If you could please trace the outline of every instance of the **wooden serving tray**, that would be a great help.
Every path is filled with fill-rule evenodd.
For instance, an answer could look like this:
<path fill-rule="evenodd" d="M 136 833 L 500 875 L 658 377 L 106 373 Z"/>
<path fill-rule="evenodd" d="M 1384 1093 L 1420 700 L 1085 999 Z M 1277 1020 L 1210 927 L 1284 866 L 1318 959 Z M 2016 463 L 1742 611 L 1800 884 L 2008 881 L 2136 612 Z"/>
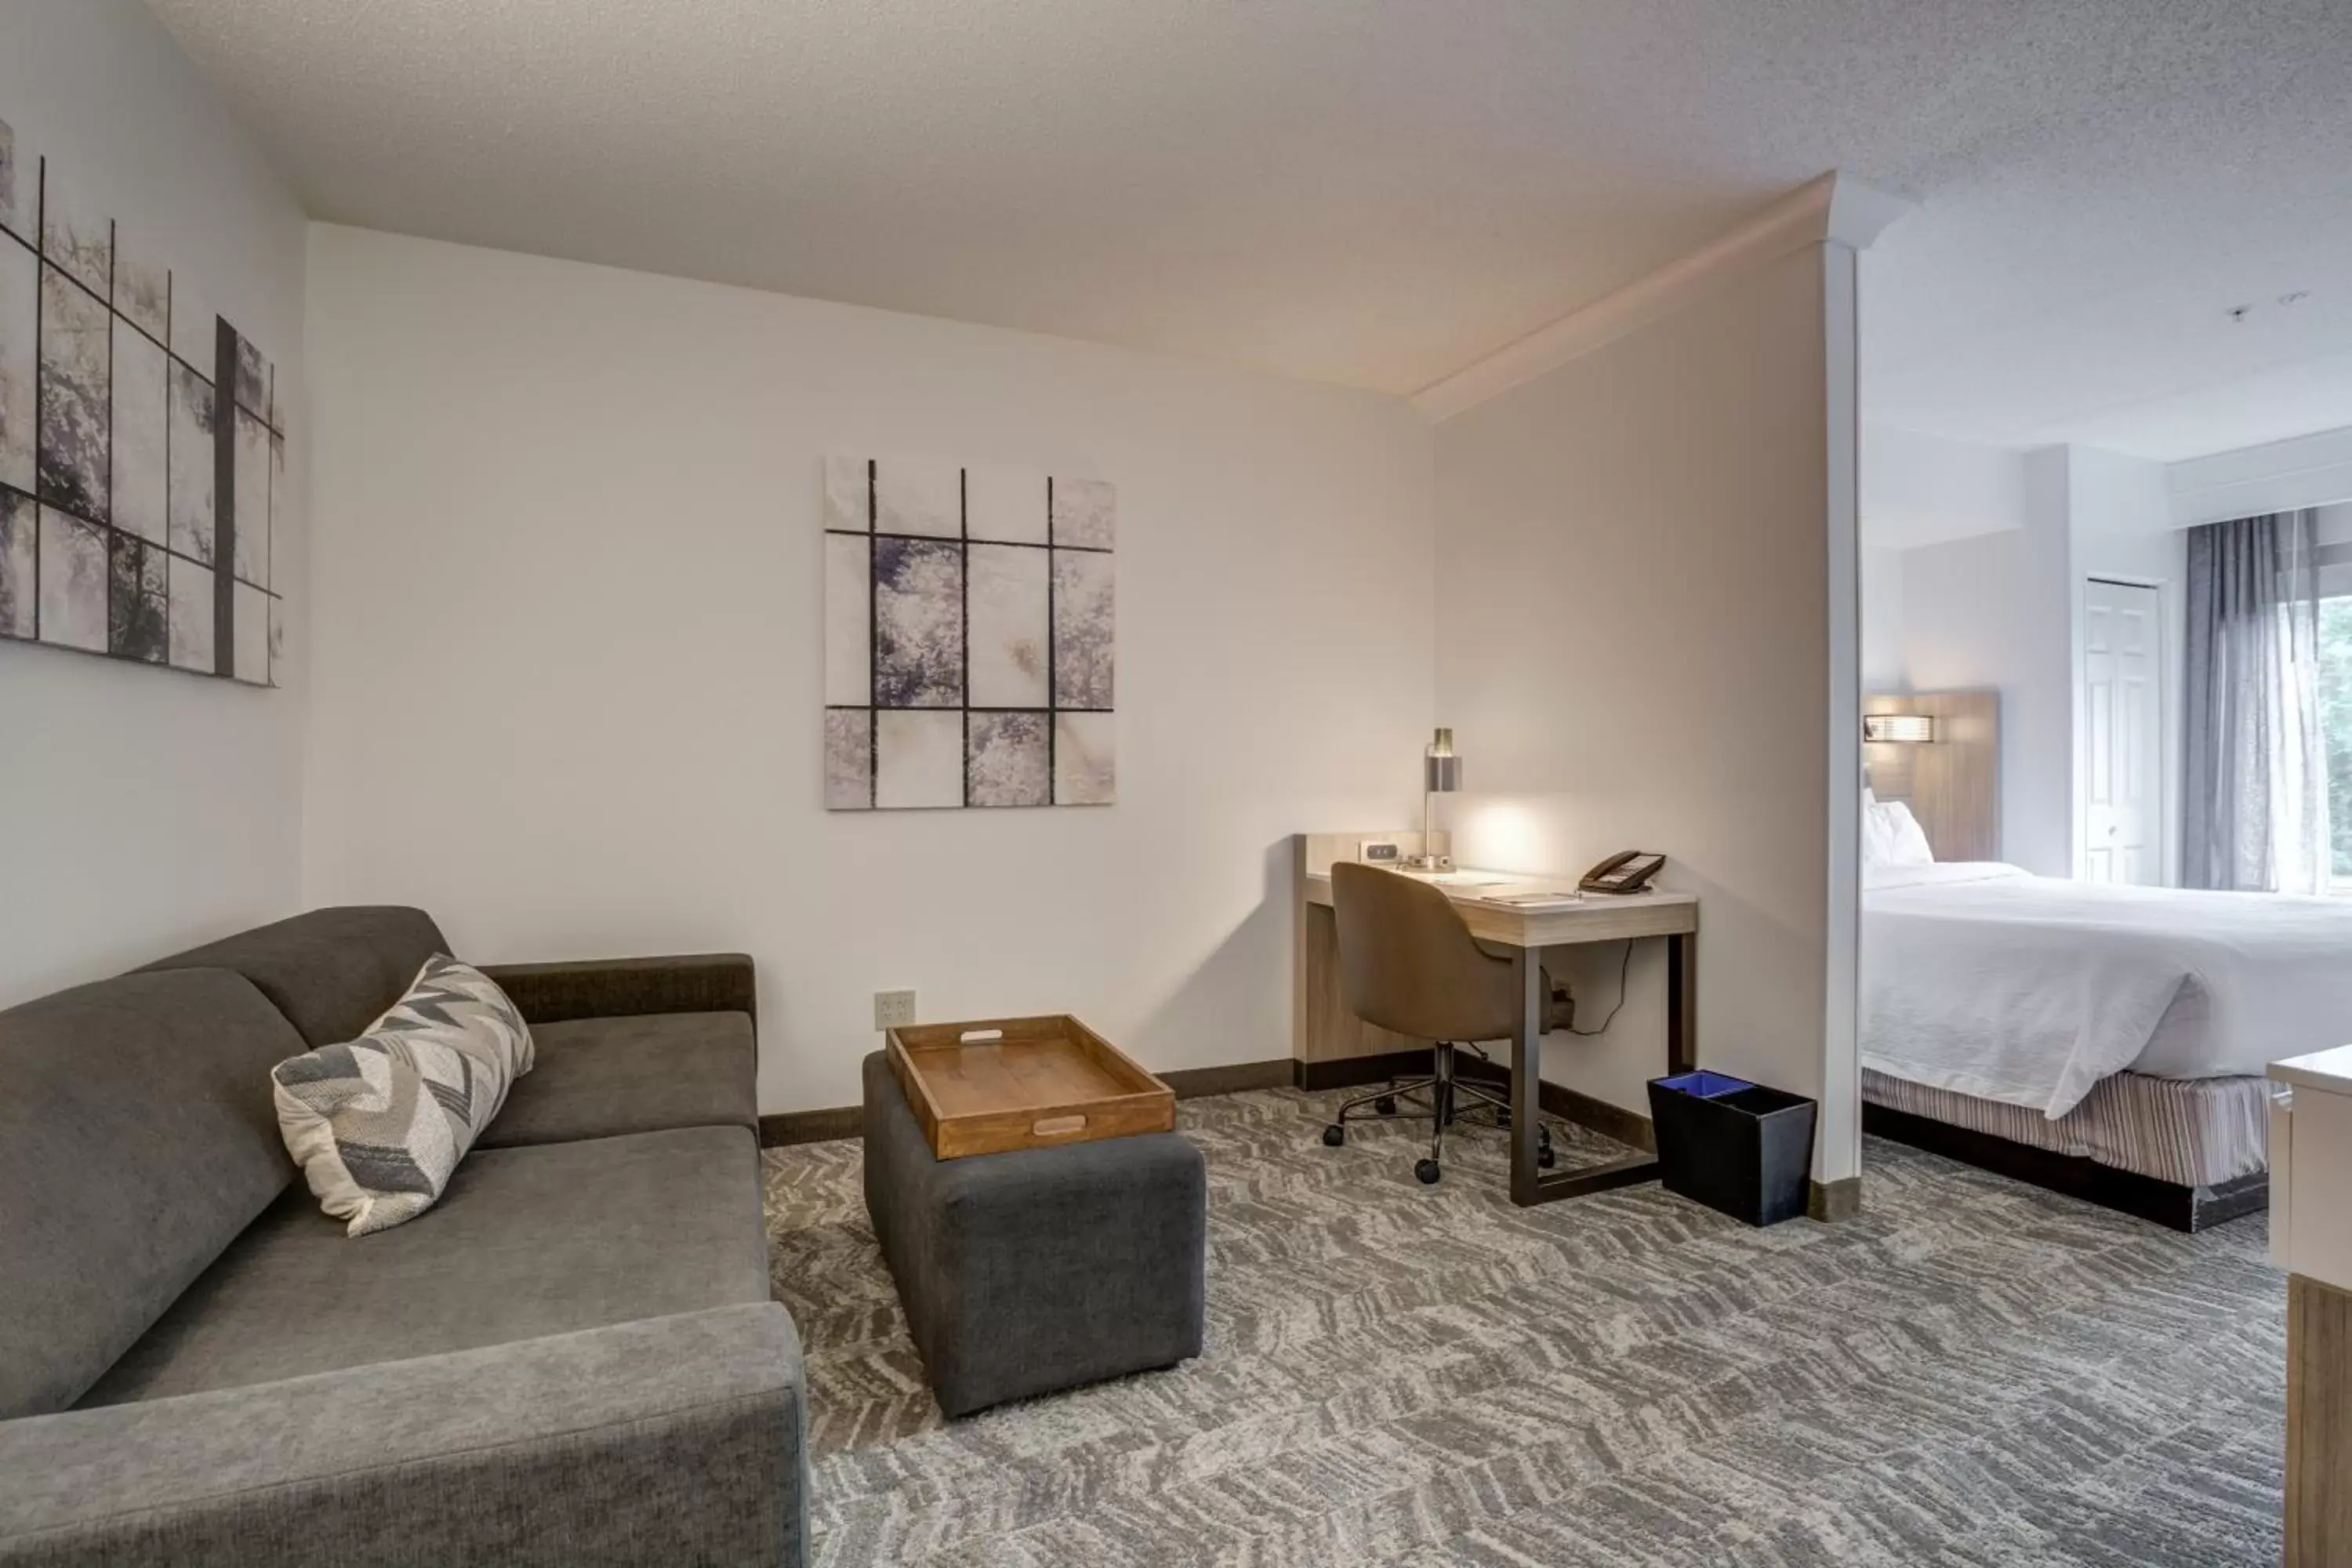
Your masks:
<path fill-rule="evenodd" d="M 887 1033 L 888 1061 L 938 1159 L 1059 1145 L 1173 1129 L 1173 1090 L 1072 1016 L 1053 1016 L 900 1028 Z"/>

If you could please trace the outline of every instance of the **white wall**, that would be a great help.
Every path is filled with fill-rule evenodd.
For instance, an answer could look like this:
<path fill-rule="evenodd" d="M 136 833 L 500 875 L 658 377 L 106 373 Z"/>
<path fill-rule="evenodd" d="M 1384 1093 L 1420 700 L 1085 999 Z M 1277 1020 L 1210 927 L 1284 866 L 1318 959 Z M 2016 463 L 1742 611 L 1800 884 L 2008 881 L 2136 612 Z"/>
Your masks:
<path fill-rule="evenodd" d="M 1864 688 L 1871 691 L 1904 689 L 1906 682 L 1906 621 L 1905 594 L 1906 550 L 1866 543 L 1861 548 L 1859 563 L 1861 661 Z"/>
<path fill-rule="evenodd" d="M 2173 792 L 2179 764 L 2183 536 L 2171 523 L 2164 465 L 2094 448 L 2053 446 L 2024 455 L 2024 517 L 2015 528 L 1901 552 L 1900 638 L 1902 673 L 1910 689 L 1995 689 L 2001 694 L 2001 858 L 2043 875 L 2071 878 L 2076 871 L 2080 814 L 2077 710 L 2082 671 L 2083 585 L 2093 575 L 2154 584 L 2160 589 L 2166 681 L 2161 700 L 2166 789 Z M 2167 796 L 2166 880 L 2177 879 L 2179 825 Z M 1865 598 L 1865 647 L 1881 640 Z"/>
<path fill-rule="evenodd" d="M 1861 525 L 1865 546 L 1906 549 L 2024 525 L 2026 500 L 2025 456 L 2022 450 L 1958 440 L 1871 422 L 1861 428 L 1859 456 Z"/>
<path fill-rule="evenodd" d="M 1906 552 L 1904 563 L 1905 662 L 1910 688 L 1921 691 L 1991 688 L 2000 693 L 2001 736 L 2000 818 L 2002 858 L 2042 874 L 2066 877 L 2072 869 L 2073 718 L 2068 672 L 2072 665 L 2070 593 L 2062 531 L 2054 543 L 2048 535 L 2015 529 Z"/>
<path fill-rule="evenodd" d="M 2026 519 L 2026 458 L 2023 451 L 1927 435 L 1875 422 L 1862 426 L 1859 433 L 1861 647 L 1863 679 L 1866 690 L 1900 690 L 1915 684 L 1907 665 L 1906 582 L 1908 559 L 1927 546 L 2023 528 Z"/>
<path fill-rule="evenodd" d="M 1862 671 L 1866 690 L 1919 689 L 1922 679 L 1909 668 L 1912 637 L 1906 614 L 1913 570 L 1933 573 L 1936 559 L 1928 547 L 2021 530 L 2027 525 L 2027 457 L 2024 451 L 1932 436 L 1873 421 L 1859 430 L 1860 624 Z M 1923 584 L 1931 637 L 1930 667 L 1947 673 L 1955 663 L 1938 584 Z M 1982 563 L 1989 552 L 1981 549 L 1955 552 L 1956 561 Z"/>
<path fill-rule="evenodd" d="M 39 647 L 0 642 L 0 1005 L 293 911 L 299 900 L 305 558 L 297 507 L 295 526 L 279 533 L 278 580 L 289 583 L 287 689 L 273 692 Z M 256 341 L 278 365 L 280 402 L 292 410 L 289 479 L 299 497 L 307 412 L 302 392 L 305 224 L 297 205 L 139 0 L 13 0 L 0 11 L 0 117 L 16 130 L 20 154 L 46 153 L 92 204 L 160 256 L 199 297 Z"/>
<path fill-rule="evenodd" d="M 1843 705 L 1833 699 L 1832 567 L 1832 247 L 1813 245 L 1726 283 L 1694 304 L 1452 418 L 1438 428 L 1439 711 L 1465 752 L 1473 791 L 1454 800 L 1457 856 L 1476 864 L 1574 869 L 1633 845 L 1670 854 L 1666 884 L 1701 893 L 1700 1058 L 1707 1065 L 1814 1096 L 1830 1087 L 1833 771 L 1845 782 L 1844 822 L 1852 824 L 1859 729 L 1836 714 L 1855 708 L 1850 488 L 1847 515 Z M 1645 1110 L 1643 1082 L 1662 1071 L 1663 959 L 1652 942 L 1633 962 L 1631 1002 L 1602 1039 L 1551 1038 L 1546 1075 L 1618 1105 Z M 1616 952 L 1547 955 L 1572 973 L 1582 1018 L 1594 1023 L 1616 996 Z M 1831 1181 L 1853 1173 L 1851 1085 L 1841 1105 L 1826 1104 L 1815 1174 Z M 1833 730 L 1850 760 L 1832 770 Z"/>
<path fill-rule="evenodd" d="M 1290 947 L 1286 834 L 1415 819 L 1420 752 L 1432 721 L 1431 435 L 1404 402 L 1041 337 L 320 226 L 310 250 L 318 622 L 306 869 L 310 901 L 404 900 L 432 910 L 461 952 L 488 960 L 742 948 L 761 965 L 765 1110 L 854 1104 L 876 989 L 911 985 L 931 1020 L 1071 1010 L 1161 1069 L 1289 1056 Z M 897 453 L 1098 474 L 1118 485 L 1118 805 L 1108 809 L 827 815 L 821 799 L 820 461 L 826 453 Z"/>

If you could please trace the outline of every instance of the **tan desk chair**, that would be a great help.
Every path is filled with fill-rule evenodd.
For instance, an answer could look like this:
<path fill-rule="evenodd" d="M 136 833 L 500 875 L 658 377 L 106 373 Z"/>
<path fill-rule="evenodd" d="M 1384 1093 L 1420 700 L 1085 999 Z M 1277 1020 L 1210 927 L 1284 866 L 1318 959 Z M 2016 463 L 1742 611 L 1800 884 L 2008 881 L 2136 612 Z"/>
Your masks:
<path fill-rule="evenodd" d="M 1457 1074 L 1455 1051 L 1465 1046 L 1485 1061 L 1475 1042 L 1509 1038 L 1518 1026 L 1512 960 L 1480 946 L 1449 897 L 1430 882 L 1372 867 L 1340 861 L 1331 868 L 1332 897 L 1342 988 L 1349 1008 L 1365 1021 L 1393 1033 L 1433 1040 L 1433 1074 L 1349 1100 L 1323 1132 L 1326 1145 L 1341 1146 L 1349 1120 L 1433 1121 L 1429 1154 L 1415 1164 L 1415 1175 L 1425 1184 L 1440 1180 L 1444 1131 L 1460 1115 L 1487 1110 L 1497 1127 L 1508 1127 L 1508 1100 Z M 1539 1127 L 1538 1165 L 1555 1163 L 1549 1127 Z M 1399 1112 L 1398 1096 L 1422 1096 L 1430 1107 L 1427 1111 Z M 1556 1012 L 1562 1003 L 1547 973 L 1543 983 Z M 1566 1026 L 1549 1017 L 1546 1026 Z"/>

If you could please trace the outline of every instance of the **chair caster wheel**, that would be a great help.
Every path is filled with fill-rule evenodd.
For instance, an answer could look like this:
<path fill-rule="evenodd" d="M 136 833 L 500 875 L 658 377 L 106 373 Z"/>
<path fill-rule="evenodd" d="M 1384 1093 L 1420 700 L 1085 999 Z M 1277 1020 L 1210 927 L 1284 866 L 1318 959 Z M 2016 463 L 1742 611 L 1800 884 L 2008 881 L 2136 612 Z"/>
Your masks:
<path fill-rule="evenodd" d="M 1553 1148 L 1548 1143 L 1539 1147 L 1537 1155 L 1537 1163 L 1540 1169 L 1552 1169 L 1557 1163 L 1557 1156 Z"/>
<path fill-rule="evenodd" d="M 1437 1161 L 1425 1158 L 1417 1162 L 1414 1167 L 1414 1175 L 1424 1185 L 1434 1184 L 1440 1180 L 1441 1167 Z"/>
<path fill-rule="evenodd" d="M 1374 1109 L 1381 1116 L 1395 1116 L 1397 1110 L 1397 1101 L 1393 1096 L 1381 1096 L 1374 1101 Z"/>
<path fill-rule="evenodd" d="M 1328 1147 L 1339 1147 L 1345 1143 L 1345 1128 L 1337 1122 L 1326 1126 L 1322 1132 L 1322 1142 Z"/>

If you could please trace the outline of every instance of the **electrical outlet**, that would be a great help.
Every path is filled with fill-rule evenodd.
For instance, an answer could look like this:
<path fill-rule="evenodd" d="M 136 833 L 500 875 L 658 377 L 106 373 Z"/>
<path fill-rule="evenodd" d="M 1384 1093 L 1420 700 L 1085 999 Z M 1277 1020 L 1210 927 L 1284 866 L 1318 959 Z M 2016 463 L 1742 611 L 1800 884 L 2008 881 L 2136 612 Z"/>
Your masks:
<path fill-rule="evenodd" d="M 1368 839 L 1360 841 L 1360 860 L 1368 864 L 1393 866 L 1402 862 L 1401 844 L 1394 840 Z"/>
<path fill-rule="evenodd" d="M 917 1017 L 916 993 L 913 989 L 877 992 L 874 995 L 874 1026 L 877 1031 L 914 1026 Z"/>

